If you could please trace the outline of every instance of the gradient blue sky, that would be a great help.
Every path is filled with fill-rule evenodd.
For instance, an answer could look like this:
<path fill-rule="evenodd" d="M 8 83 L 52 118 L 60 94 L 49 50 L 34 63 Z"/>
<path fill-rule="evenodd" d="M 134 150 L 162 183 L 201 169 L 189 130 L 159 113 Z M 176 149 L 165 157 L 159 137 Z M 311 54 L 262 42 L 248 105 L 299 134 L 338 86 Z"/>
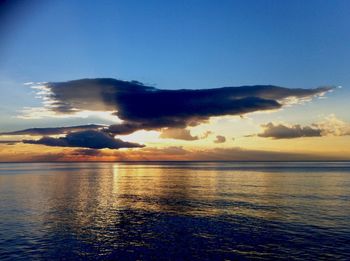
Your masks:
<path fill-rule="evenodd" d="M 19 1 L 3 7 L 0 26 L 0 87 L 2 91 L 0 98 L 0 130 L 11 130 L 23 127 L 69 125 L 71 120 L 18 121 L 15 117 L 24 106 L 40 106 L 40 100 L 34 98 L 33 91 L 23 82 L 62 81 L 82 78 L 111 77 L 127 80 L 136 80 L 162 88 L 172 89 L 183 88 L 207 88 L 256 84 L 269 84 L 291 87 L 311 88 L 324 85 L 340 85 L 344 87 L 328 95 L 327 99 L 279 113 L 283 117 L 288 117 L 303 123 L 304 118 L 298 119 L 300 113 L 313 115 L 334 113 L 344 120 L 349 121 L 348 104 L 350 77 L 350 29 L 350 1 L 178 1 L 52 1 Z M 74 123 L 92 122 L 92 119 L 74 119 Z"/>

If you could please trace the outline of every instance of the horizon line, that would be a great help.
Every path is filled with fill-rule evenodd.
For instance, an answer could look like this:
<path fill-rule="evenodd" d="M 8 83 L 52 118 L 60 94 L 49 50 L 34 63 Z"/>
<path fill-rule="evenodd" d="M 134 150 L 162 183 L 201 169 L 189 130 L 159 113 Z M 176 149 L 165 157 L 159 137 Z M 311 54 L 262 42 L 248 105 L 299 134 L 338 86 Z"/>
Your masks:
<path fill-rule="evenodd" d="M 165 163 L 170 162 L 189 163 L 194 162 L 203 163 L 207 162 L 211 162 L 215 163 L 216 162 L 220 163 L 221 162 L 226 163 L 224 162 L 241 163 L 252 163 L 257 162 L 262 163 L 266 162 L 267 163 L 276 163 L 299 162 L 306 162 L 304 163 L 311 162 L 309 163 L 316 162 L 346 162 L 350 163 L 350 160 L 135 160 L 113 161 L 104 161 L 96 160 L 98 161 L 91 160 L 93 161 L 10 161 L 6 162 L 4 161 L 0 161 L 0 164 L 19 163 L 145 163 L 150 162 L 148 163 L 157 162 L 163 162 Z"/>

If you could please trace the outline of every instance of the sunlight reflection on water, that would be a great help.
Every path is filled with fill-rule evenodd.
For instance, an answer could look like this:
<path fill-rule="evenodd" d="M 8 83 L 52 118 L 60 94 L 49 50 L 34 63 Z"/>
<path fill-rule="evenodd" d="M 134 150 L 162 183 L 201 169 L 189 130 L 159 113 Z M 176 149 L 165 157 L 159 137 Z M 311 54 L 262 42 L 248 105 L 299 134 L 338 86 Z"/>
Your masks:
<path fill-rule="evenodd" d="M 34 163 L 30 164 L 0 164 L 0 259 L 97 259 L 138 259 L 156 258 L 161 259 L 213 259 L 289 258 L 302 260 L 306 258 L 319 259 L 350 259 L 350 250 L 346 244 L 350 239 L 350 163 L 133 163 Z"/>

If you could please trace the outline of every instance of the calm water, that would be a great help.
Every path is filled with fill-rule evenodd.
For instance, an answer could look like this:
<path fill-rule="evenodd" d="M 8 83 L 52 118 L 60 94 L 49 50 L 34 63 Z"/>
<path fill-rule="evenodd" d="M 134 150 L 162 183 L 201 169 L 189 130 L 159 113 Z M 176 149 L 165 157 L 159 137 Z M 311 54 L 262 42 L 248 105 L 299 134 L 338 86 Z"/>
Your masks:
<path fill-rule="evenodd" d="M 32 164 L 0 164 L 0 260 L 61 259 L 116 259 L 120 260 L 137 259 L 170 259 L 174 260 L 215 259 L 248 260 L 252 259 L 329 260 L 350 260 L 350 163 L 132 163 L 36 163 Z"/>

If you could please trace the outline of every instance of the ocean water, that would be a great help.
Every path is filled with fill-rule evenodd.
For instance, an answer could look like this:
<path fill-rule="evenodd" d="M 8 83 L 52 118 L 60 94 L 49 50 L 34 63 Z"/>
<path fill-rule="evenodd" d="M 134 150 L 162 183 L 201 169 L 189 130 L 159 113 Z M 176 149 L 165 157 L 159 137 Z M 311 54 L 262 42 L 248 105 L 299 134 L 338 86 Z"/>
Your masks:
<path fill-rule="evenodd" d="M 148 163 L 0 163 L 0 260 L 150 260 L 284 260 L 350 260 L 350 162 L 287 163 L 183 162 L 152 162 Z"/>

